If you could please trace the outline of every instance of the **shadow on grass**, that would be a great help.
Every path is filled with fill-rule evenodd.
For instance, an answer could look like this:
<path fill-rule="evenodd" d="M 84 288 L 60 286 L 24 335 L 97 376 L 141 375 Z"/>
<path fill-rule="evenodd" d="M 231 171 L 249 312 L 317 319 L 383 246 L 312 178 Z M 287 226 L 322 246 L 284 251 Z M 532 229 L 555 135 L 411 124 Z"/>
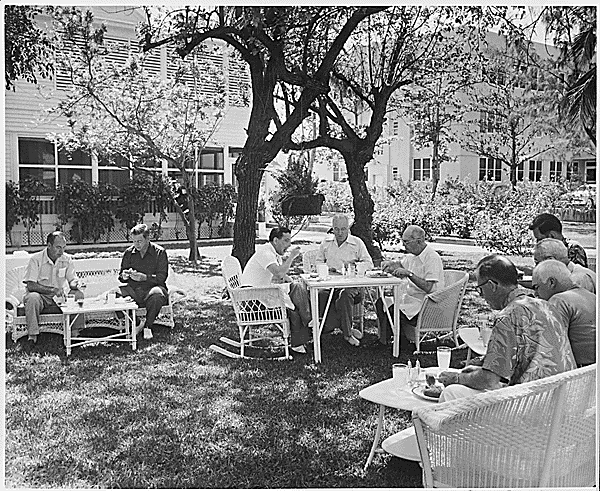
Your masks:
<path fill-rule="evenodd" d="M 239 334 L 230 302 L 217 299 L 189 298 L 175 306 L 176 328 L 154 326 L 152 341 L 139 338 L 136 352 L 127 343 L 103 344 L 75 349 L 67 360 L 60 336 L 43 334 L 35 348 L 7 339 L 6 362 L 6 485 L 10 487 L 194 488 L 421 487 L 420 467 L 414 463 L 379 454 L 365 474 L 362 470 L 374 436 L 378 407 L 357 397 L 359 390 L 390 376 L 392 363 L 416 359 L 412 353 L 402 351 L 398 359 L 391 356 L 391 348 L 378 350 L 347 345 L 339 332 L 322 337 L 323 364 L 315 365 L 311 353 L 286 361 L 229 359 L 207 349 L 223 335 L 235 339 Z M 203 264 L 199 270 L 188 268 L 183 260 L 174 264 L 177 273 L 206 279 L 207 285 L 201 293 L 213 292 L 220 271 L 217 260 Z M 384 437 L 410 425 L 410 412 L 387 410 Z M 472 314 L 484 309 L 472 286 L 467 291 L 461 325 L 467 325 Z M 376 334 L 373 312 L 366 322 L 366 345 Z M 446 257 L 452 267 L 469 270 L 469 262 Z M 435 355 L 425 354 L 419 357 L 423 367 L 435 365 Z M 454 351 L 451 366 L 457 366 L 466 356 L 465 350 Z"/>

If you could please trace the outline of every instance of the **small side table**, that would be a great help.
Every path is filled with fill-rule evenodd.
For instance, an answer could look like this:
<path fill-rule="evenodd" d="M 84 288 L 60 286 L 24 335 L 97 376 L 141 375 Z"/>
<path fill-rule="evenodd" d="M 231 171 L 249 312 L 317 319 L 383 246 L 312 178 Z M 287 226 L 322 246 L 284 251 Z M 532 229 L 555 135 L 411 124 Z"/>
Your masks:
<path fill-rule="evenodd" d="M 359 392 L 359 396 L 368 401 L 379 405 L 379 411 L 378 422 L 372 447 L 364 467 L 365 472 L 371 463 L 376 452 L 385 451 L 399 457 L 409 460 L 421 461 L 416 441 L 414 427 L 409 427 L 402 431 L 391 436 L 384 441 L 381 447 L 379 447 L 384 420 L 386 407 L 402 410 L 411 411 L 420 407 L 433 405 L 438 403 L 423 399 L 413 394 L 409 386 L 399 387 L 398 382 L 392 378 L 377 383 L 363 389 Z M 438 367 L 430 367 L 424 369 L 425 374 L 431 374 L 436 376 L 443 370 Z M 460 371 L 450 368 L 445 371 Z"/>
<path fill-rule="evenodd" d="M 139 307 L 134 301 L 126 302 L 105 303 L 104 298 L 92 298 L 90 299 L 84 299 L 83 305 L 76 304 L 64 304 L 60 307 L 63 313 L 63 336 L 67 357 L 71 354 L 72 348 L 102 342 L 130 342 L 132 345 L 132 350 L 136 350 L 137 344 L 134 328 L 136 324 L 136 311 Z M 84 320 L 86 315 L 91 315 L 101 313 L 111 313 L 121 312 L 124 314 L 125 328 L 124 332 L 120 332 L 100 337 L 93 337 L 71 336 L 71 329 L 78 316 L 82 316 Z"/>

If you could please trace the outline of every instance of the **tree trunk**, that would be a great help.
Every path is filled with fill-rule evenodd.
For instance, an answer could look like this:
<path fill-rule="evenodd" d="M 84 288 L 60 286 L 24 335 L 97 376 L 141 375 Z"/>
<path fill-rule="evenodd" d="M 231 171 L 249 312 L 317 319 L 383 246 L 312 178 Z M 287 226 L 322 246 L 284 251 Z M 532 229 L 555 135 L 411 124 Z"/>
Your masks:
<path fill-rule="evenodd" d="M 240 155 L 236 169 L 236 176 L 238 180 L 238 199 L 234 227 L 234 238 L 233 242 L 232 255 L 238 259 L 243 269 L 255 251 L 256 233 L 255 231 L 261 178 L 263 173 L 260 169 L 264 167 L 264 164 L 254 152 L 250 151 L 248 155 L 244 154 Z"/>
<path fill-rule="evenodd" d="M 439 153 L 439 140 L 436 138 L 433 143 L 432 164 L 432 189 L 431 202 L 433 203 L 438 185 L 439 181 L 440 170 Z"/>
<path fill-rule="evenodd" d="M 200 256 L 197 244 L 195 206 L 193 198 L 192 193 L 188 192 L 187 196 L 188 202 L 188 223 L 186 226 L 186 232 L 188 239 L 190 243 L 190 249 L 189 260 L 195 265 Z"/>
<path fill-rule="evenodd" d="M 367 162 L 362 159 L 359 162 L 360 156 L 357 152 L 344 152 L 343 156 L 345 161 L 348 173 L 348 179 L 353 196 L 354 222 L 351 228 L 352 234 L 362 239 L 366 246 L 376 266 L 380 265 L 382 258 L 382 254 L 380 249 L 375 244 L 373 238 L 373 220 L 374 204 L 367 187 L 364 168 Z"/>

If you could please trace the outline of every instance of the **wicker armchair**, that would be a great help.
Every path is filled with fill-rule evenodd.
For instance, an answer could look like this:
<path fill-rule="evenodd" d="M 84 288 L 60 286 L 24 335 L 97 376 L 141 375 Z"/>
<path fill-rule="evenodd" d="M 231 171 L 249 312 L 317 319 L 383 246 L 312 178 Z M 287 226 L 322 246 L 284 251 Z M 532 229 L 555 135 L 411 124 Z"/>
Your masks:
<path fill-rule="evenodd" d="M 311 249 L 303 253 L 302 257 L 303 265 L 303 269 L 304 273 L 316 273 L 316 259 L 318 255 L 318 249 Z M 353 312 L 353 316 L 359 320 L 360 333 L 364 333 L 364 296 L 366 289 L 362 288 L 361 290 L 363 294 L 363 300 L 358 304 L 354 305 Z"/>
<path fill-rule="evenodd" d="M 239 261 L 234 256 L 228 256 L 223 259 L 222 266 L 222 274 L 229 294 L 232 301 L 239 332 L 239 341 L 234 340 L 221 336 L 220 341 L 240 349 L 239 354 L 230 352 L 217 345 L 209 346 L 214 351 L 234 358 L 251 358 L 245 354 L 245 348 L 253 346 L 259 341 L 267 339 L 272 339 L 273 335 L 255 335 L 252 328 L 262 326 L 275 327 L 282 336 L 285 355 L 276 359 L 292 359 L 289 353 L 290 343 L 290 327 L 283 292 L 278 286 L 253 287 L 240 286 L 240 278 L 242 271 Z"/>
<path fill-rule="evenodd" d="M 444 283 L 445 287 L 431 293 L 426 296 L 418 316 L 417 325 L 414 327 L 406 326 L 414 332 L 413 336 L 416 341 L 416 350 L 420 351 L 420 342 L 424 339 L 426 335 L 432 332 L 436 334 L 445 333 L 451 333 L 456 347 L 459 345 L 456 326 L 462 303 L 468 279 L 468 273 L 462 271 L 452 270 L 444 270 Z"/>
<path fill-rule="evenodd" d="M 423 469 L 424 487 L 511 488 L 521 487 L 534 488 L 561 487 L 568 488 L 597 486 L 596 466 L 598 457 L 595 439 L 596 405 L 596 364 L 538 380 L 418 409 L 412 413 Z"/>

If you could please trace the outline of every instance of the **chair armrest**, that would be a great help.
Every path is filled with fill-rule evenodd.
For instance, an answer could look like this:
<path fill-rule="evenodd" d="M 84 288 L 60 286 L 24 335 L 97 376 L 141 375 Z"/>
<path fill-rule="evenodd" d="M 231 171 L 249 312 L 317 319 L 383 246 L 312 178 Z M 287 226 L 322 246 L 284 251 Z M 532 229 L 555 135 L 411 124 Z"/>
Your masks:
<path fill-rule="evenodd" d="M 233 301 L 239 304 L 243 302 L 245 303 L 257 301 L 269 308 L 276 308 L 280 307 L 285 308 L 285 298 L 282 289 L 277 286 L 264 286 L 259 287 L 242 287 L 230 290 Z"/>
<path fill-rule="evenodd" d="M 14 317 L 16 314 L 17 309 L 22 303 L 15 296 L 11 295 L 7 295 L 5 299 L 5 308 L 7 313 L 11 313 Z"/>

